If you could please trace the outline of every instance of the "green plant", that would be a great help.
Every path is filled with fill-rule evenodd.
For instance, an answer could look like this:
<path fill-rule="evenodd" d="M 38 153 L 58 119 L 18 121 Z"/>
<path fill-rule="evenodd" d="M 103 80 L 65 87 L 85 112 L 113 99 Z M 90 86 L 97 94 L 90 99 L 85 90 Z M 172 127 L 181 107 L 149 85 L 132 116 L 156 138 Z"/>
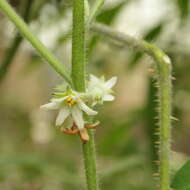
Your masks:
<path fill-rule="evenodd" d="M 87 56 L 86 49 L 87 49 L 86 45 L 87 35 L 90 29 L 98 34 L 100 34 L 120 42 L 122 45 L 126 45 L 142 51 L 150 55 L 154 60 L 156 64 L 158 86 L 159 112 L 159 130 L 158 134 L 160 139 L 159 144 L 160 165 L 159 163 L 160 190 L 170 190 L 170 158 L 171 124 L 171 104 L 172 88 L 171 82 L 172 78 L 171 73 L 171 62 L 168 56 L 161 50 L 157 47 L 145 41 L 139 40 L 132 37 L 116 31 L 104 25 L 95 23 L 94 25 L 93 21 L 97 13 L 103 4 L 103 1 L 97 0 L 95 3 L 90 15 L 88 17 L 88 2 L 83 0 L 73 0 L 73 23 L 72 46 L 72 69 L 71 74 L 62 64 L 35 36 L 29 29 L 25 22 L 19 17 L 5 0 L 0 0 L 0 7 L 4 13 L 9 17 L 23 36 L 28 40 L 37 51 L 60 75 L 68 82 L 69 86 L 78 92 L 85 95 L 86 89 L 86 69 Z M 85 132 L 85 135 L 89 134 L 89 139 L 85 136 L 87 142 L 83 142 L 83 152 L 86 171 L 87 185 L 89 190 L 98 190 L 98 182 L 97 178 L 95 148 L 93 130 L 88 128 L 88 133 Z M 64 94 L 65 90 L 56 93 L 57 98 L 62 98 L 66 97 L 70 105 L 75 100 L 72 96 L 70 100 L 70 95 L 74 96 L 72 90 L 68 90 L 69 96 Z M 82 135 L 82 140 L 84 140 L 84 132 Z M 89 120 L 89 117 L 84 121 Z"/>

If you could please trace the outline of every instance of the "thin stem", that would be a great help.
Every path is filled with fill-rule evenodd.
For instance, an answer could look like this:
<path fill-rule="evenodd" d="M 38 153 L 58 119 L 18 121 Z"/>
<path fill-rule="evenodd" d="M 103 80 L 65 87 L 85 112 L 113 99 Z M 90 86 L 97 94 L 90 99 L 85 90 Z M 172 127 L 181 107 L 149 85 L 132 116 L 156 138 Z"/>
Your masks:
<path fill-rule="evenodd" d="M 85 169 L 87 184 L 88 190 L 99 190 L 98 183 L 96 167 L 96 154 L 94 138 L 94 131 L 89 129 L 88 132 L 89 132 L 90 140 L 88 142 L 83 144 L 83 153 Z"/>
<path fill-rule="evenodd" d="M 170 182 L 170 155 L 171 147 L 170 149 L 171 141 L 171 98 L 172 94 L 171 73 L 171 65 L 169 60 L 168 62 L 168 57 L 165 56 L 156 52 L 159 54 L 155 55 L 155 60 L 157 60 L 158 75 L 159 93 L 159 106 L 160 112 L 159 110 L 159 115 L 160 135 L 159 133 L 160 140 L 159 153 L 160 151 L 159 157 L 160 155 L 160 165 L 159 169 L 160 177 L 160 189 L 163 190 L 169 190 Z"/>
<path fill-rule="evenodd" d="M 75 89 L 80 92 L 85 91 L 85 79 L 86 59 L 86 31 L 88 28 L 85 21 L 86 21 L 85 4 L 85 0 L 74 0 L 73 3 L 73 23 L 72 44 L 72 78 Z M 85 143 L 83 143 L 83 153 L 85 169 L 87 185 L 88 190 L 98 190 L 97 178 L 96 169 L 96 161 L 95 150 L 94 137 L 93 130 L 88 130 L 89 136 L 89 141 Z"/>
<path fill-rule="evenodd" d="M 105 0 L 96 0 L 93 5 L 92 10 L 89 12 L 91 12 L 89 16 L 89 23 L 91 23 L 95 18 L 104 4 Z"/>
<path fill-rule="evenodd" d="M 64 77 L 67 82 L 71 84 L 72 82 L 70 78 L 69 72 L 67 70 L 62 64 L 59 60 L 57 60 L 54 56 L 36 37 L 30 30 L 21 17 L 17 15 L 17 14 L 9 4 L 6 0 L 0 0 L 0 7 L 6 16 L 10 17 L 9 18 L 15 25 L 19 31 L 31 44 L 37 51 L 53 68 L 63 77 Z"/>
<path fill-rule="evenodd" d="M 74 86 L 77 91 L 85 91 L 85 74 L 86 56 L 86 42 L 85 35 L 86 31 L 85 20 L 85 9 L 84 0 L 74 0 L 73 3 L 73 23 L 72 42 L 72 78 Z"/>
<path fill-rule="evenodd" d="M 91 29 L 95 32 L 117 41 L 124 45 L 140 49 L 141 51 L 145 52 L 151 56 L 155 60 L 157 67 L 158 74 L 159 106 L 159 129 L 160 127 L 159 136 L 160 140 L 159 144 L 159 152 L 160 164 L 159 168 L 160 182 L 160 190 L 170 190 L 170 155 L 171 147 L 170 149 L 171 139 L 171 112 L 172 108 L 171 104 L 172 96 L 172 89 L 171 78 L 172 67 L 171 62 L 168 56 L 161 50 L 155 46 L 145 41 L 134 38 L 130 36 L 114 30 L 104 25 L 100 24 L 94 24 Z"/>
<path fill-rule="evenodd" d="M 0 81 L 2 81 L 4 77 L 5 77 L 9 67 L 11 64 L 18 50 L 23 39 L 21 35 L 18 33 L 17 32 L 11 43 L 10 48 L 8 48 L 4 56 L 4 60 L 3 58 L 2 63 L 0 66 Z M 20 14 L 22 15 L 25 22 L 28 23 L 30 20 L 30 14 L 32 9 L 32 5 L 33 1 L 29 0 L 25 1 L 23 1 L 22 13 Z"/>

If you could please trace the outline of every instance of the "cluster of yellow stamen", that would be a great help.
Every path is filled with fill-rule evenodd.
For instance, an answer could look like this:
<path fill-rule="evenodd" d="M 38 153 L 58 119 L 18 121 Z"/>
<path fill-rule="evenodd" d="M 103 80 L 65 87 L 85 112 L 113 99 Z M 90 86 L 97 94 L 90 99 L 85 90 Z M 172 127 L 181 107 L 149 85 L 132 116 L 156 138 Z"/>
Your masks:
<path fill-rule="evenodd" d="M 70 105 L 72 105 L 76 102 L 72 97 L 68 97 L 66 100 L 66 103 Z"/>

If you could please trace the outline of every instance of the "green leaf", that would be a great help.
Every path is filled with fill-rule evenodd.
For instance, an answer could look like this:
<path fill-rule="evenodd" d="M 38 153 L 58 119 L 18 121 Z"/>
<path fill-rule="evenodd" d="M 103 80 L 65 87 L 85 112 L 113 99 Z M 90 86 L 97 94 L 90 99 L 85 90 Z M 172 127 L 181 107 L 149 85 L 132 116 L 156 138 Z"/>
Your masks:
<path fill-rule="evenodd" d="M 105 24 L 110 25 L 111 23 L 120 11 L 128 1 L 123 1 L 125 2 L 122 2 L 116 6 L 110 9 L 108 9 L 104 11 L 100 14 L 97 16 L 97 21 Z"/>
<path fill-rule="evenodd" d="M 106 130 L 106 134 L 105 134 L 103 139 L 100 142 L 101 147 L 100 147 L 99 151 L 103 154 L 105 155 L 108 154 L 110 155 L 110 153 L 119 154 L 123 151 L 122 147 L 125 146 L 124 151 L 128 153 L 129 151 L 135 152 L 134 144 L 129 142 L 133 141 L 133 139 L 131 139 L 131 127 L 135 125 L 137 121 L 139 121 L 141 118 L 142 114 L 142 110 L 140 109 L 128 111 L 128 117 L 124 119 L 118 118 L 118 120 L 116 122 L 112 119 L 108 117 L 107 118 L 104 116 L 105 125 L 112 126 L 111 128 Z M 102 121 L 102 125 L 104 125 L 103 118 L 99 119 Z M 133 148 L 130 149 L 129 146 Z M 126 146 L 128 147 L 126 150 Z M 114 153 L 113 151 L 114 149 Z"/>
<path fill-rule="evenodd" d="M 111 25 L 111 24 L 119 13 L 122 8 L 127 4 L 129 0 L 125 0 L 127 1 L 124 1 L 113 7 L 103 11 L 99 14 L 98 15 L 96 18 L 97 21 L 103 23 L 107 25 Z M 89 46 L 89 56 L 92 55 L 94 48 L 98 42 L 99 40 L 99 36 L 95 35 L 90 42 L 88 48 Z"/>
<path fill-rule="evenodd" d="M 172 181 L 172 185 L 171 185 L 174 190 L 190 190 L 190 160 L 188 160 L 177 172 L 174 177 Z"/>
<path fill-rule="evenodd" d="M 177 0 L 176 2 L 179 10 L 180 12 L 180 14 L 182 19 L 187 17 L 189 12 L 189 0 Z"/>

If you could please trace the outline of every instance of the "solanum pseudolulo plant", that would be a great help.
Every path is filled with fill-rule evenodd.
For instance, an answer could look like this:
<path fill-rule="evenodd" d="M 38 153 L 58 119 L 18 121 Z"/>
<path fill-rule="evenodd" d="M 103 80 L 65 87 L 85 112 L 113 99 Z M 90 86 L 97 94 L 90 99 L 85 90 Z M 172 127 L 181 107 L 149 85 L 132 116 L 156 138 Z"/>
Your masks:
<path fill-rule="evenodd" d="M 96 115 L 98 111 L 94 111 L 96 104 L 102 104 L 106 101 L 113 101 L 114 99 L 112 88 L 115 84 L 117 80 L 117 77 L 112 77 L 109 81 L 105 81 L 104 77 L 99 78 L 93 75 L 90 75 L 90 80 L 86 83 L 88 83 L 88 87 L 85 92 L 78 92 L 72 89 L 71 86 L 65 85 L 56 88 L 52 98 L 49 103 L 41 106 L 42 109 L 49 110 L 59 110 L 59 112 L 55 123 L 58 128 L 62 131 L 68 134 L 75 134 L 79 133 L 83 142 L 87 142 L 89 140 L 89 136 L 86 128 L 95 128 L 99 122 L 88 122 L 93 120 L 88 118 L 90 117 L 85 117 L 85 115 L 92 116 Z"/>
<path fill-rule="evenodd" d="M 96 127 L 98 123 L 94 118 L 98 114 L 95 105 L 102 104 L 106 101 L 113 101 L 114 97 L 112 89 L 118 79 L 113 76 L 110 80 L 105 81 L 104 77 L 99 78 L 89 74 L 86 68 L 87 63 L 87 36 L 91 31 L 120 43 L 126 46 L 132 47 L 148 54 L 154 60 L 156 72 L 155 72 L 158 85 L 159 119 L 159 145 L 158 149 L 159 155 L 159 190 L 171 190 L 171 161 L 170 157 L 171 143 L 171 123 L 172 101 L 172 75 L 172 65 L 170 60 L 164 52 L 154 45 L 143 40 L 137 39 L 129 35 L 124 34 L 113 29 L 108 26 L 98 23 L 94 23 L 97 14 L 104 2 L 104 0 L 95 0 L 93 6 L 89 6 L 88 0 L 72 0 L 73 10 L 72 48 L 72 61 L 71 72 L 52 54 L 30 30 L 28 26 L 13 9 L 6 0 L 0 0 L 0 8 L 5 15 L 13 22 L 23 37 L 27 39 L 35 49 L 39 55 L 46 60 L 55 71 L 63 77 L 64 81 L 64 87 L 60 87 L 56 89 L 50 102 L 40 107 L 47 110 L 58 110 L 58 115 L 56 119 L 55 124 L 61 131 L 70 134 L 80 134 L 82 141 L 82 146 L 86 178 L 87 188 L 89 190 L 99 190 L 99 186 L 96 168 L 96 155 L 94 137 L 94 131 L 91 129 Z M 89 80 L 86 80 L 86 76 L 89 76 Z"/>

